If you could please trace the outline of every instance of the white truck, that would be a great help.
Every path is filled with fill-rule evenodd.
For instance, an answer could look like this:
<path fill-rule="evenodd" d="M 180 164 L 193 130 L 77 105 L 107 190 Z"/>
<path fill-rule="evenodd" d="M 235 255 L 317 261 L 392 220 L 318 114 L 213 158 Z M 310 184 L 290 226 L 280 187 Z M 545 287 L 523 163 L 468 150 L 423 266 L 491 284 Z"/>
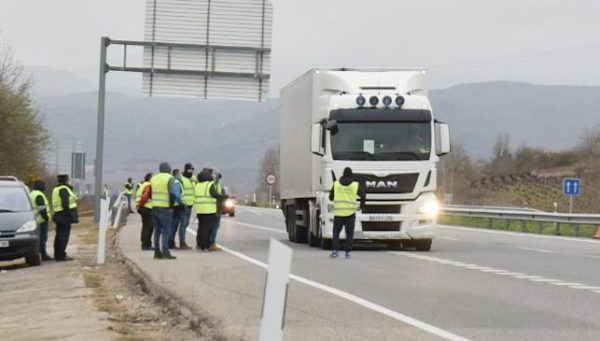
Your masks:
<path fill-rule="evenodd" d="M 435 194 L 437 178 L 436 164 L 440 156 L 450 151 L 449 126 L 434 119 L 424 82 L 426 71 L 421 69 L 312 69 L 282 89 L 281 96 L 280 185 L 281 205 L 290 241 L 330 248 L 333 234 L 333 203 L 328 198 L 335 176 L 340 177 L 345 167 L 352 168 L 356 179 L 362 182 L 366 190 L 366 207 L 356 214 L 355 239 L 386 243 L 392 247 L 413 247 L 421 251 L 429 251 L 435 234 L 437 203 Z M 346 238 L 342 231 L 341 239 Z"/>

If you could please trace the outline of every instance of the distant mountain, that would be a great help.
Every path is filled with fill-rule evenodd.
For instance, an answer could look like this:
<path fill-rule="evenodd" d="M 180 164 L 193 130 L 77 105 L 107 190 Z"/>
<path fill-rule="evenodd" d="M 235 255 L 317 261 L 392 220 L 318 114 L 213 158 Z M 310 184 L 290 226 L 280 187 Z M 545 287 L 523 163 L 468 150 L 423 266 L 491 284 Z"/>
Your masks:
<path fill-rule="evenodd" d="M 592 127 L 600 123 L 600 86 L 548 86 L 509 82 L 489 82 L 459 85 L 447 89 L 431 91 L 430 95 L 433 107 L 438 119 L 450 123 L 454 140 L 462 144 L 468 152 L 477 157 L 487 157 L 491 152 L 492 146 L 497 136 L 504 133 L 509 134 L 513 149 L 525 145 L 553 149 L 563 149 L 572 147 L 576 144 L 585 128 Z"/>
<path fill-rule="evenodd" d="M 107 182 L 118 184 L 129 175 L 138 181 L 146 171 L 156 171 L 159 161 L 169 161 L 175 167 L 182 167 L 185 162 L 193 162 L 197 170 L 204 166 L 218 167 L 223 172 L 225 181 L 239 192 L 248 193 L 254 189 L 261 158 L 266 148 L 279 142 L 279 118 L 278 99 L 261 103 L 226 101 L 208 101 L 186 98 L 151 98 L 108 93 L 106 110 L 105 171 Z M 546 86 L 507 82 L 466 84 L 429 92 L 437 119 L 450 123 L 454 141 L 464 146 L 469 153 L 477 157 L 488 157 L 497 135 L 505 133 L 510 135 L 513 148 L 526 145 L 555 149 L 569 148 L 576 144 L 583 130 L 600 123 L 600 87 Z M 38 101 L 44 120 L 55 137 L 82 141 L 89 164 L 93 162 L 95 149 L 97 96 L 94 91 L 74 95 L 43 97 Z"/>
<path fill-rule="evenodd" d="M 23 71 L 23 77 L 31 79 L 33 83 L 33 92 L 36 97 L 41 98 L 70 95 L 70 94 L 94 91 L 98 87 L 87 80 L 83 76 L 45 66 L 26 66 Z"/>

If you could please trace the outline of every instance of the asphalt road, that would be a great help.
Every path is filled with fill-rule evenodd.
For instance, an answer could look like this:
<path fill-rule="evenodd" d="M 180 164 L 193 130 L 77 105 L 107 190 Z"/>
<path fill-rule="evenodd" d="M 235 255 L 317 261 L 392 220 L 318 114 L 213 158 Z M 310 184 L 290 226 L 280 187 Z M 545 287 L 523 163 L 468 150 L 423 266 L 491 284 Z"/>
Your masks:
<path fill-rule="evenodd" d="M 355 251 L 351 260 L 328 258 L 328 251 L 288 242 L 282 214 L 279 210 L 239 207 L 236 218 L 223 218 L 219 235 L 220 243 L 239 257 L 248 257 L 263 262 L 267 261 L 269 238 L 277 238 L 294 249 L 292 271 L 297 281 L 309 281 L 322 290 L 328 290 L 370 312 L 374 311 L 432 333 L 450 339 L 466 338 L 476 340 L 600 340 L 600 241 L 574 239 L 441 226 L 431 252 L 417 252 L 410 250 L 390 251 L 384 248 L 366 246 Z M 354 318 L 358 321 L 362 318 L 359 312 Z"/>

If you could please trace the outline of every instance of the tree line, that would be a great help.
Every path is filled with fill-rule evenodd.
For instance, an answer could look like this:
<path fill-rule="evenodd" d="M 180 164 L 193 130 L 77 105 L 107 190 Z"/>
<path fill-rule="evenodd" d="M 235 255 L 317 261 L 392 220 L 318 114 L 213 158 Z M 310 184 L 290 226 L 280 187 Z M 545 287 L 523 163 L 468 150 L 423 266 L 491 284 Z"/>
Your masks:
<path fill-rule="evenodd" d="M 24 78 L 22 66 L 16 62 L 13 52 L 7 44 L 1 44 L 0 49 L 0 175 L 14 175 L 30 184 L 34 179 L 45 176 L 45 167 L 44 154 L 47 148 L 49 136 L 40 119 L 39 113 L 36 109 L 31 92 L 31 80 Z"/>

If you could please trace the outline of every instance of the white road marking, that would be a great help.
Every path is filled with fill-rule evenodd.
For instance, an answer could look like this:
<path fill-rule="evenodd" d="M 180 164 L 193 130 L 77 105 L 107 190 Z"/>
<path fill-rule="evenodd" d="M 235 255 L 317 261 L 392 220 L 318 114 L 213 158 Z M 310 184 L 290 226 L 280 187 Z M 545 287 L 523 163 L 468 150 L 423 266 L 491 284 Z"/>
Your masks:
<path fill-rule="evenodd" d="M 459 241 L 459 239 L 450 237 L 446 237 L 440 236 L 436 238 L 442 239 L 454 241 Z"/>
<path fill-rule="evenodd" d="M 400 313 L 376 304 L 372 302 L 357 296 L 311 280 L 290 273 L 290 278 L 298 282 L 329 293 L 352 302 L 363 307 L 418 328 L 429 333 L 451 341 L 469 341 L 469 339 L 465 338 L 406 315 Z M 267 270 L 267 264 L 241 253 L 223 246 L 221 246 L 224 251 L 230 254 Z M 196 236 L 196 232 L 188 227 L 187 231 Z"/>
<path fill-rule="evenodd" d="M 514 236 L 525 238 L 537 238 L 559 240 L 564 240 L 569 241 L 589 243 L 600 244 L 600 241 L 591 239 L 570 237 L 553 236 L 528 233 L 521 233 L 517 232 L 505 231 L 490 230 L 482 228 L 474 228 L 462 227 L 446 225 L 437 225 L 438 228 L 457 230 L 472 232 L 486 233 L 491 234 L 496 234 Z"/>
<path fill-rule="evenodd" d="M 558 282 L 554 283 L 549 283 L 558 286 L 581 286 L 584 284 L 576 283 L 561 282 Z"/>
<path fill-rule="evenodd" d="M 522 247 L 518 247 L 518 249 L 529 251 L 539 252 L 544 253 L 554 253 L 556 252 L 548 250 L 532 248 Z"/>
<path fill-rule="evenodd" d="M 531 281 L 536 282 L 545 282 L 549 283 L 556 282 L 563 282 L 560 280 L 555 279 L 541 278 L 533 278 L 535 279 L 530 279 Z"/>
<path fill-rule="evenodd" d="M 572 288 L 572 289 L 589 290 L 595 292 L 600 292 L 600 287 L 594 286 L 589 286 L 579 283 L 568 283 L 557 279 L 545 278 L 541 276 L 533 275 L 529 275 L 524 273 L 514 272 L 510 272 L 506 270 L 498 269 L 453 261 L 446 259 L 428 256 L 418 255 L 405 252 L 396 252 L 392 251 L 387 253 L 389 253 L 415 259 L 424 260 L 436 263 L 448 265 L 482 272 L 496 275 L 507 276 L 521 280 L 528 280 L 532 282 L 542 283 L 546 283 L 558 286 Z"/>
<path fill-rule="evenodd" d="M 569 286 L 570 288 L 584 290 L 599 290 L 600 288 L 600 287 L 590 286 L 580 285 L 582 286 Z"/>
<path fill-rule="evenodd" d="M 287 234 L 287 232 L 286 231 L 274 228 L 271 228 L 253 224 L 245 223 L 237 221 L 229 220 L 231 223 L 244 226 L 266 231 L 271 232 L 279 233 L 283 234 Z"/>

